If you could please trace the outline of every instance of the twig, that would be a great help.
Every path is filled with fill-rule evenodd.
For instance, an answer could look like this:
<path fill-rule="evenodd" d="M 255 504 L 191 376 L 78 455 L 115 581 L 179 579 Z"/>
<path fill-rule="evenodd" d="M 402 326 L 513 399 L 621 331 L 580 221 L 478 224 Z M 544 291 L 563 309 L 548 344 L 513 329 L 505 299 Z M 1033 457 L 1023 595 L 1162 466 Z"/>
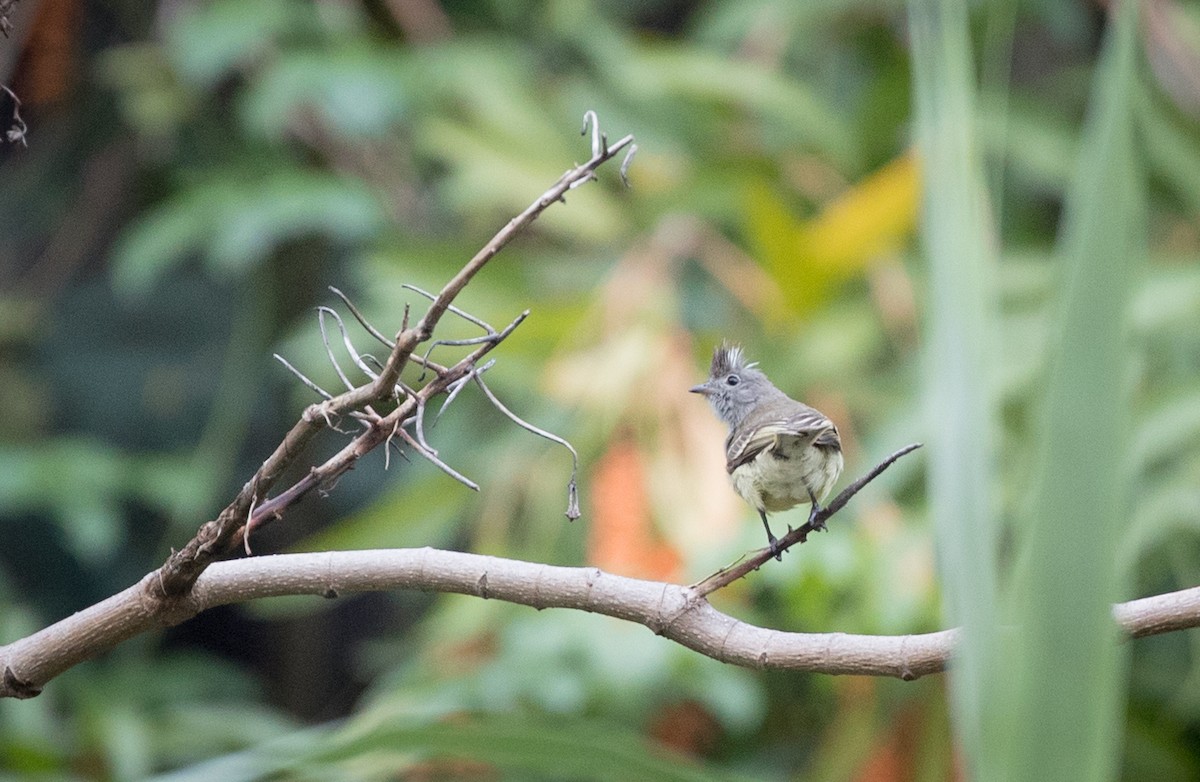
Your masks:
<path fill-rule="evenodd" d="M 427 362 L 429 359 L 433 350 L 440 346 L 452 346 L 459 347 L 477 345 L 486 342 L 495 338 L 495 332 L 481 336 L 472 338 L 460 339 L 444 339 L 434 340 L 424 354 L 422 358 Z M 419 378 L 419 380 L 423 379 L 423 374 Z"/>
<path fill-rule="evenodd" d="M 414 418 L 410 419 L 417 437 L 417 441 L 424 450 L 436 456 L 437 451 L 430 446 L 426 440 L 424 432 L 424 413 L 426 405 L 424 399 L 418 396 L 416 413 Z"/>
<path fill-rule="evenodd" d="M 327 400 L 333 399 L 333 395 L 326 391 L 298 370 L 279 354 L 273 354 L 274 358 L 281 363 L 308 388 Z"/>
<path fill-rule="evenodd" d="M 890 455 L 866 474 L 848 486 L 829 503 L 798 528 L 792 529 L 778 541 L 778 552 L 784 552 L 793 545 L 805 542 L 809 533 L 824 528 L 827 520 L 843 508 L 860 490 L 877 477 L 901 457 L 921 447 L 919 442 L 904 447 Z M 699 597 L 703 597 L 743 577 L 777 555 L 769 547 L 755 551 L 741 560 L 709 576 L 692 587 Z"/>
<path fill-rule="evenodd" d="M 621 165 L 619 171 L 622 181 L 626 187 L 630 186 L 628 178 L 628 172 L 633 159 L 638 149 L 637 144 L 631 144 Z"/>
<path fill-rule="evenodd" d="M 352 391 L 355 387 L 341 368 L 339 363 L 333 352 L 327 333 L 324 317 L 326 312 L 333 312 L 325 307 L 318 307 L 318 315 L 319 329 L 324 347 L 328 358 L 336 373 L 341 380 L 347 391 Z"/>
<path fill-rule="evenodd" d="M 13 124 L 5 133 L 7 139 L 10 143 L 18 141 L 27 148 L 27 141 L 26 136 L 28 129 L 26 124 L 20 115 L 20 111 L 21 101 L 13 91 L 8 87 L 4 85 L 0 85 L 0 89 L 7 93 L 13 101 L 14 105 L 12 115 Z M 5 33 L 7 38 L 7 29 Z"/>
<path fill-rule="evenodd" d="M 495 333 L 495 329 L 483 320 L 455 306 L 451 305 L 446 309 L 452 313 L 483 329 L 490 334 Z M 407 283 L 402 283 L 401 287 L 417 293 L 431 301 L 436 301 L 437 296 L 414 285 Z"/>
<path fill-rule="evenodd" d="M 576 520 L 580 515 L 577 492 L 577 478 L 579 458 L 577 451 L 568 441 L 554 434 L 530 424 L 515 414 L 500 401 L 482 379 L 478 371 L 472 375 L 475 382 L 493 405 L 502 413 L 519 426 L 538 436 L 559 444 L 568 449 L 572 456 L 573 464 L 571 476 L 568 486 L 568 508 L 565 514 L 570 521 Z"/>
<path fill-rule="evenodd" d="M 324 316 L 329 315 L 334 319 L 341 334 L 344 346 L 355 365 L 370 379 L 374 380 L 379 375 L 368 367 L 350 339 L 343 320 L 337 312 L 329 307 L 318 306 L 318 314 L 319 324 L 323 339 L 325 338 Z M 326 339 L 326 347 L 329 347 Z"/>
<path fill-rule="evenodd" d="M 478 361 L 512 333 L 530 313 L 526 310 L 488 341 L 418 391 L 401 384 L 406 394 L 405 400 L 386 417 L 371 416 L 364 419 L 370 426 L 340 451 L 320 466 L 311 468 L 309 474 L 296 485 L 270 500 L 255 511 L 252 528 L 256 529 L 281 517 L 285 509 L 302 498 L 309 491 L 319 485 L 330 486 L 362 457 L 381 444 L 385 444 L 397 435 L 414 446 L 418 453 L 472 490 L 478 491 L 478 485 L 438 459 L 437 451 L 424 442 L 423 413 L 429 399 L 446 391 L 458 381 L 468 379 L 476 369 Z M 418 437 L 412 439 L 403 427 L 410 424 L 415 427 Z M 573 479 L 569 491 L 571 498 L 577 498 Z"/>
<path fill-rule="evenodd" d="M 494 359 L 481 366 L 477 367 L 469 374 L 448 387 L 448 393 L 434 420 L 435 426 L 442 415 L 454 400 L 470 382 L 473 378 L 477 377 L 488 370 L 496 363 Z"/>
<path fill-rule="evenodd" d="M 329 286 L 329 290 L 338 296 L 366 331 L 384 345 L 390 349 L 394 348 L 396 342 L 388 338 L 380 332 L 371 324 L 366 319 L 348 297 L 339 289 L 333 286 Z"/>
<path fill-rule="evenodd" d="M 439 458 L 436 451 L 415 439 L 401 426 L 395 432 L 421 455 L 440 469 L 473 491 L 479 491 L 478 485 L 453 469 Z"/>

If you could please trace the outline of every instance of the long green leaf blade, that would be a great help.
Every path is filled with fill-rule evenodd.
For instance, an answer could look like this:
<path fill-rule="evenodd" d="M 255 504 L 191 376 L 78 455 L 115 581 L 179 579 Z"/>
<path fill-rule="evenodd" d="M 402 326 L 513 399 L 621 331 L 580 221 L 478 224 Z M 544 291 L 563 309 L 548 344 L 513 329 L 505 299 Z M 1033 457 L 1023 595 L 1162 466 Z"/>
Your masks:
<path fill-rule="evenodd" d="M 1092 105 L 1059 243 L 1065 274 L 1061 312 L 1061 329 L 1048 385 L 1039 480 L 1026 530 L 1025 549 L 1014 590 L 1014 617 L 1018 628 L 1013 729 L 1009 758 L 1012 779 L 1096 780 L 1114 777 L 1121 720 L 1120 652 L 1109 606 L 1119 595 L 1116 564 L 1117 544 L 1128 508 L 1122 477 L 1127 440 L 1126 362 L 1128 310 L 1141 248 L 1141 177 L 1134 157 L 1133 132 L 1137 16 L 1133 2 L 1117 5 L 1093 88 Z"/>
<path fill-rule="evenodd" d="M 929 268 L 929 307 L 924 391 L 929 409 L 929 447 L 931 500 L 947 622 L 963 627 L 962 643 L 952 671 L 951 687 L 957 733 L 974 770 L 981 768 L 986 726 L 989 682 L 994 680 L 996 609 L 995 541 L 992 480 L 994 411 L 992 334 L 997 332 L 994 292 L 995 251 L 975 122 L 974 78 L 965 5 L 955 0 L 909 0 L 916 109 L 915 123 L 924 180 L 922 237 Z"/>

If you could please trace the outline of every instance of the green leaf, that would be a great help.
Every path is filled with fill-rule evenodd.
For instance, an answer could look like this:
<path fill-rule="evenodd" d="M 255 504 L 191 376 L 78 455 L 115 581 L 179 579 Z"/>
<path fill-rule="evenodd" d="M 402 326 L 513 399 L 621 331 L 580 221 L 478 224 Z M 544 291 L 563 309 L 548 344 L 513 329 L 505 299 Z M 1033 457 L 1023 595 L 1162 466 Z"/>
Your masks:
<path fill-rule="evenodd" d="M 909 0 L 909 22 L 912 36 L 917 138 L 925 190 L 921 238 L 929 264 L 929 308 L 924 387 L 929 417 L 930 490 L 947 623 L 963 626 L 962 642 L 951 675 L 951 693 L 957 716 L 956 729 L 977 779 L 986 779 L 996 714 L 992 711 L 998 686 L 996 536 L 993 479 L 997 398 L 992 380 L 998 360 L 993 338 L 997 332 L 996 259 L 975 122 L 974 79 L 965 5 L 953 0 Z"/>
<path fill-rule="evenodd" d="M 214 2 L 183 6 L 179 10 L 179 16 L 167 29 L 169 44 L 165 49 L 184 78 L 204 87 L 209 86 L 236 67 L 270 50 L 275 38 L 285 31 L 297 27 L 300 20 L 306 17 L 306 4 L 291 3 L 286 0 L 258 0 L 248 3 L 237 0 L 218 0 Z"/>
<path fill-rule="evenodd" d="M 314 111 L 326 127 L 341 135 L 356 137 L 377 137 L 385 135 L 408 111 L 411 91 L 417 82 L 416 75 L 401 51 L 358 43 L 333 50 L 293 52 L 274 59 L 240 100 L 242 121 L 249 130 L 271 138 L 282 138 L 303 110 Z"/>
<path fill-rule="evenodd" d="M 201 255 L 220 276 L 240 276 L 259 263 L 281 242 L 305 236 L 320 235 L 347 242 L 368 238 L 384 224 L 384 213 L 377 199 L 362 184 L 327 174 L 276 168 L 253 179 L 225 173 L 185 190 L 133 224 L 114 248 L 114 285 L 122 292 L 135 295 L 145 293 L 160 276 L 193 254 Z"/>
<path fill-rule="evenodd" d="M 335 740 L 334 747 L 319 759 L 354 758 L 373 753 L 412 753 L 417 758 L 478 761 L 521 779 L 589 780 L 622 782 L 638 779 L 651 779 L 663 782 L 699 782 L 731 779 L 730 775 L 710 770 L 692 760 L 651 744 L 644 736 L 611 724 L 572 718 L 552 718 L 531 714 L 507 714 L 438 719 L 433 721 L 399 720 L 389 725 L 373 726 L 365 736 L 349 732 Z"/>
<path fill-rule="evenodd" d="M 1093 86 L 1093 102 L 1068 200 L 1060 248 L 1065 273 L 1060 317 L 1042 424 L 1038 475 L 1034 481 L 1022 557 L 1011 589 L 1016 627 L 1010 673 L 1002 675 L 1012 686 L 1011 736 L 1002 770 L 1006 779 L 1104 780 L 1114 777 L 1121 721 L 1120 649 L 1110 607 L 1120 594 L 1116 565 L 1117 546 L 1129 509 L 1124 470 L 1128 428 L 1127 374 L 1129 302 L 1144 251 L 1142 176 L 1133 153 L 1133 98 L 1137 35 L 1137 5 L 1123 1 L 1113 6 L 1113 19 Z"/>

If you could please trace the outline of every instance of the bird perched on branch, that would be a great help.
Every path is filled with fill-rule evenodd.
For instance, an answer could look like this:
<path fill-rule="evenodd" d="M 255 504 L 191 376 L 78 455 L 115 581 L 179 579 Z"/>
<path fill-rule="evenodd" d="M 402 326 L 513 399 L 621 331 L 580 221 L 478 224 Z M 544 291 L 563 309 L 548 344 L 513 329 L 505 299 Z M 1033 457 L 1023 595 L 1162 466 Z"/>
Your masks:
<path fill-rule="evenodd" d="M 754 362 L 747 362 L 740 346 L 724 343 L 715 349 L 708 379 L 689 390 L 706 397 L 717 414 L 730 428 L 726 443 L 726 467 L 736 492 L 759 513 L 767 533 L 771 553 L 779 560 L 782 553 L 767 521 L 767 513 L 783 511 L 802 504 L 811 504 L 809 520 L 813 521 L 827 495 L 842 471 L 843 458 L 838 430 L 831 420 L 817 410 L 791 398 L 775 387 Z"/>

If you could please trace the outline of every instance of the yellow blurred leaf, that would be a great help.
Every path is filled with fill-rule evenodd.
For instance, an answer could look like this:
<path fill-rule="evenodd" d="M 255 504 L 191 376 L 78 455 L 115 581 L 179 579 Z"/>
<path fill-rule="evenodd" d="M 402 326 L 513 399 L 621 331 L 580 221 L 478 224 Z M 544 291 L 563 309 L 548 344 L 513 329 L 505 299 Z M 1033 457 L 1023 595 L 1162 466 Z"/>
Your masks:
<path fill-rule="evenodd" d="M 803 230 L 800 220 L 793 216 L 776 193 L 760 181 L 751 186 L 746 193 L 746 229 L 755 254 L 778 283 L 789 308 L 796 310 L 809 301 L 802 294 L 811 281 L 805 279 L 811 271 L 800 264 L 797 252 Z"/>
<path fill-rule="evenodd" d="M 920 197 L 918 164 L 913 154 L 907 152 L 859 182 L 840 197 L 825 206 L 817 216 L 806 221 L 793 217 L 779 198 L 764 187 L 752 188 L 747 195 L 748 229 L 759 256 L 778 283 L 789 305 L 799 313 L 821 305 L 834 285 L 860 274 L 871 260 L 899 243 L 914 230 Z"/>
<path fill-rule="evenodd" d="M 805 226 L 801 234 L 800 254 L 815 266 L 836 271 L 836 276 L 844 279 L 859 273 L 873 257 L 895 245 L 914 230 L 920 196 L 918 167 L 914 154 L 905 154 L 889 163 L 827 206 L 818 217 Z"/>

